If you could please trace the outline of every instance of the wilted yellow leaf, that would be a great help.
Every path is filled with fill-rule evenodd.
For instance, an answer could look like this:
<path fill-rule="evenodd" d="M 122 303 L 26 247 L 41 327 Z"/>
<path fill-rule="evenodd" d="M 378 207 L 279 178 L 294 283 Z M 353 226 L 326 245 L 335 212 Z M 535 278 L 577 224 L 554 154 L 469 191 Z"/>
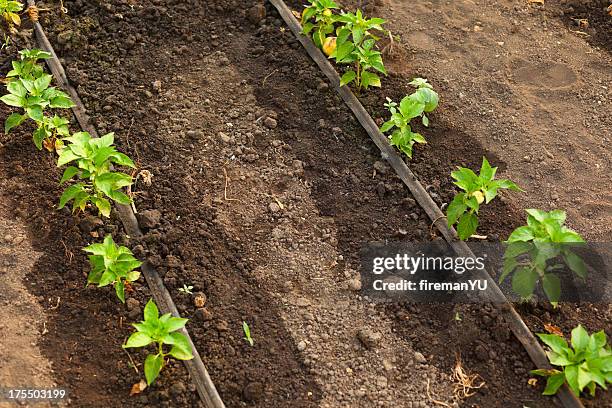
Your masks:
<path fill-rule="evenodd" d="M 147 384 L 146 381 L 142 380 L 139 382 L 134 384 L 131 389 L 130 394 L 130 396 L 136 395 L 141 393 L 147 388 Z"/>
<path fill-rule="evenodd" d="M 545 323 L 544 326 L 544 328 L 548 333 L 557 335 L 563 337 L 563 333 L 560 328 L 551 324 L 547 323 Z"/>

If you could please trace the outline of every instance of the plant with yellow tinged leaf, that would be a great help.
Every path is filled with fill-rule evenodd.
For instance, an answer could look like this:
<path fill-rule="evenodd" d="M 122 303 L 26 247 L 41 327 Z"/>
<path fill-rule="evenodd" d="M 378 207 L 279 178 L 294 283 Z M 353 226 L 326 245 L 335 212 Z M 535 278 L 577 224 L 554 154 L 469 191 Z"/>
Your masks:
<path fill-rule="evenodd" d="M 317 47 L 324 49 L 326 42 L 328 51 L 331 46 L 331 42 L 327 42 L 329 40 L 327 36 L 334 32 L 334 24 L 337 20 L 337 16 L 331 11 L 340 7 L 332 0 L 310 0 L 310 5 L 304 9 L 301 15 L 301 21 L 303 34 L 307 35 L 311 34 L 313 40 Z M 330 55 L 333 50 L 328 55 Z"/>
<path fill-rule="evenodd" d="M 451 173 L 452 178 L 455 179 L 454 184 L 464 191 L 456 195 L 448 207 L 447 212 L 447 219 L 449 228 L 457 223 L 457 232 L 461 240 L 466 240 L 476 232 L 478 225 L 478 213 L 480 206 L 483 202 L 487 204 L 497 196 L 499 189 L 508 189 L 516 191 L 524 191 L 511 181 L 506 179 L 495 180 L 494 178 L 498 167 L 492 167 L 484 156 L 479 175 L 477 175 L 469 168 L 460 167 Z"/>
<path fill-rule="evenodd" d="M 23 4 L 18 1 L 10 0 L 0 0 L 0 13 L 9 25 L 9 29 L 13 32 L 13 25 L 19 26 L 21 22 L 20 15 L 17 13 L 23 10 Z"/>

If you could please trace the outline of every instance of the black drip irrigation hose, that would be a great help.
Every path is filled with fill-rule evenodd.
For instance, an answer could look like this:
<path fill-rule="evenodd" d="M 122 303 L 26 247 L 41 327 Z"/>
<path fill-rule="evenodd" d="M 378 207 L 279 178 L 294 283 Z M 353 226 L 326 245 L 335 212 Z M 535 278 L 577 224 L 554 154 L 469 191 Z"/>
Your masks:
<path fill-rule="evenodd" d="M 303 35 L 301 25 L 283 0 L 269 0 L 279 13 L 292 32 L 324 74 L 380 150 L 382 157 L 386 159 L 413 195 L 419 205 L 423 208 L 438 230 L 458 256 L 474 258 L 474 254 L 466 243 L 457 239 L 457 234 L 454 228 L 448 228 L 444 214 L 412 172 L 395 149 L 381 132 L 371 116 L 352 92 L 348 86 L 340 86 L 340 76 L 327 58 L 308 36 Z M 543 349 L 517 312 L 504 295 L 495 281 L 486 270 L 482 270 L 481 276 L 493 290 L 488 300 L 497 305 L 515 336 L 523 346 L 533 362 L 538 368 L 547 369 L 552 368 Z M 584 408 L 582 402 L 571 391 L 565 383 L 556 395 L 565 408 Z"/>
<path fill-rule="evenodd" d="M 28 8 L 40 48 L 52 55 L 46 62 L 58 85 L 67 91 L 75 104 L 72 110 L 81 128 L 93 137 L 99 137 L 98 133 L 90 121 L 85 108 L 76 90 L 71 86 L 63 68 L 41 25 L 37 20 L 38 13 L 34 0 L 28 0 Z M 184 363 L 203 403 L 208 408 L 226 408 L 187 330 L 183 328 L 179 331 L 188 338 L 194 358 L 190 360 L 185 360 Z M 154 299 L 162 312 L 171 313 L 176 317 L 181 317 L 173 300 L 155 268 L 148 262 L 144 262 L 141 268 Z M 117 205 L 117 211 L 128 236 L 138 238 L 143 236 L 134 212 L 129 205 Z"/>

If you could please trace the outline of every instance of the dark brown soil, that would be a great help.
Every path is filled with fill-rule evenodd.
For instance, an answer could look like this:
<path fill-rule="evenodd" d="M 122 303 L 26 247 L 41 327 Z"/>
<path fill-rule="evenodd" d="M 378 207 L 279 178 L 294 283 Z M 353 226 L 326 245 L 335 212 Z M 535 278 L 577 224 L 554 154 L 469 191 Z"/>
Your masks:
<path fill-rule="evenodd" d="M 138 183 L 138 210 L 160 210 L 163 222 L 150 228 L 141 242 L 129 242 L 135 253 L 156 265 L 183 315 L 192 319 L 188 328 L 228 408 L 249 405 L 265 407 L 340 406 L 354 400 L 329 399 L 340 383 L 321 381 L 336 355 L 322 355 L 322 369 L 298 351 L 295 326 L 283 294 L 306 287 L 311 277 L 280 272 L 277 279 L 262 280 L 261 271 L 276 254 L 268 252 L 268 241 L 277 240 L 298 254 L 304 242 L 276 237 L 279 227 L 288 225 L 324 246 L 332 245 L 340 255 L 328 271 L 338 283 L 349 269 L 359 270 L 358 251 L 370 241 L 431 240 L 430 222 L 400 181 L 382 161 L 379 152 L 268 4 L 265 20 L 247 18 L 255 2 L 197 1 L 75 1 L 65 2 L 69 15 L 43 15 L 42 21 L 100 132 L 116 131 L 119 145 L 155 176 L 150 187 Z M 128 241 L 116 220 L 91 229 L 89 218 L 52 210 L 60 193 L 52 156 L 35 152 L 25 129 L 2 139 L 0 177 L 12 179 L 13 212 L 29 226 L 36 249 L 44 253 L 31 274 L 32 289 L 46 309 L 60 297 L 60 308 L 49 312 L 51 324 L 42 349 L 52 362 L 58 384 L 70 384 L 73 406 L 198 406 L 198 399 L 182 365 L 173 363 L 154 388 L 135 398 L 126 397 L 131 385 L 139 380 L 120 344 L 130 332 L 127 325 L 140 312 L 120 307 L 109 290 L 83 289 L 85 259 L 79 248 L 107 233 Z M 374 307 L 395 323 L 394 330 L 410 347 L 421 352 L 439 373 L 449 374 L 458 352 L 466 368 L 482 376 L 487 385 L 461 407 L 552 406 L 552 401 L 527 384 L 532 363 L 494 308 L 486 306 L 436 305 Z M 426 133 L 429 144 L 418 148 L 410 165 L 439 206 L 449 202 L 454 193 L 448 174 L 459 164 L 477 168 L 484 154 L 505 173 L 507 164 L 449 119 L 442 85 L 443 102 Z M 541 332 L 543 323 L 553 322 L 566 332 L 578 322 L 596 331 L 609 321 L 610 308 L 563 306 L 559 312 L 536 306 L 522 310 L 533 330 Z M 524 220 L 514 195 L 507 195 L 482 211 L 480 233 L 499 241 Z M 385 115 L 381 108 L 385 95 L 399 100 L 408 90 L 407 79 L 423 73 L 410 70 L 387 77 L 384 91 L 364 96 L 363 102 L 375 118 Z M 428 406 L 426 395 L 420 395 L 423 405 L 393 395 L 383 404 L 376 394 L 368 394 L 362 406 Z M 306 185 L 317 208 L 312 217 L 334 226 L 319 230 L 302 214 L 306 199 L 296 185 Z M 196 310 L 191 297 L 177 290 L 185 284 L 194 285 L 194 292 L 204 292 L 208 299 L 205 310 Z M 389 388 L 419 381 L 402 365 Z M 249 347 L 242 337 L 241 321 L 248 321 L 254 333 L 255 347 Z M 144 305 L 149 294 L 145 286 L 136 285 L 132 297 Z M 610 393 L 588 404 L 596 407 L 610 403 Z M 260 125 L 268 116 L 277 122 L 272 130 Z M 354 339 L 332 339 L 327 341 L 354 344 Z M 256 98 L 250 101 L 245 86 L 252 88 Z M 231 136 L 234 142 L 220 140 L 220 133 Z M 143 354 L 134 353 L 132 358 L 142 362 Z M 295 259 L 285 260 L 288 271 Z M 304 325 L 316 326 L 307 316 Z M 1 106 L 2 120 L 9 110 Z M 319 265 L 314 255 L 307 261 Z"/>
<path fill-rule="evenodd" d="M 612 16 L 608 7 L 612 4 L 607 0 L 557 0 L 555 1 L 547 2 L 546 7 L 549 15 L 560 18 L 566 24 L 570 30 L 582 32 L 577 34 L 585 36 L 587 40 L 594 45 L 604 48 L 608 51 L 612 51 Z"/>

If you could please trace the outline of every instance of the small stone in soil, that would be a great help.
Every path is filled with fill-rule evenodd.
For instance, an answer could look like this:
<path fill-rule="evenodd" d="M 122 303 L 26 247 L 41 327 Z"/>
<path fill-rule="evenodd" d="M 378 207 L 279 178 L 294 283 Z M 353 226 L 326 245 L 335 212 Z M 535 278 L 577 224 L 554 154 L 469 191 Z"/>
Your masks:
<path fill-rule="evenodd" d="M 427 361 L 423 354 L 419 352 L 415 352 L 414 355 L 415 361 L 421 364 L 425 364 Z"/>
<path fill-rule="evenodd" d="M 263 384 L 258 382 L 250 382 L 243 390 L 243 396 L 245 400 L 250 402 L 258 400 L 262 396 L 264 389 Z"/>
<path fill-rule="evenodd" d="M 200 319 L 204 321 L 208 321 L 212 320 L 213 316 L 212 312 L 206 308 L 198 308 L 195 313 L 195 316 Z"/>
<path fill-rule="evenodd" d="M 152 210 L 146 210 L 142 211 L 139 215 L 140 226 L 144 228 L 154 228 L 159 225 L 161 218 L 161 211 L 154 209 Z"/>
<path fill-rule="evenodd" d="M 281 210 L 279 205 L 275 202 L 271 202 L 268 207 L 269 211 L 273 213 L 277 213 Z"/>
<path fill-rule="evenodd" d="M 274 129 L 277 127 L 277 123 L 276 119 L 270 117 L 266 117 L 266 118 L 264 121 L 264 125 L 270 129 Z"/>
<path fill-rule="evenodd" d="M 364 328 L 365 329 L 360 329 L 357 335 L 358 338 L 367 349 L 372 349 L 378 345 L 382 338 L 381 334 L 370 329 Z"/>

